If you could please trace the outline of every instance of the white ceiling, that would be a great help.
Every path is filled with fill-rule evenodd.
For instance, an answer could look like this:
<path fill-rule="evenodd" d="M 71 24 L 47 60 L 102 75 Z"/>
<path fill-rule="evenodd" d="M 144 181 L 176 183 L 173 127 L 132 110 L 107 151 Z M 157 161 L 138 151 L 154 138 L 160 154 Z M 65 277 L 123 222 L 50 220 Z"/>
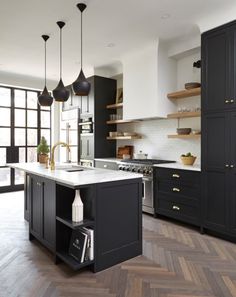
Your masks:
<path fill-rule="evenodd" d="M 225 9 L 230 9 L 236 6 L 235 0 L 125 0 L 86 0 L 87 9 L 84 13 L 84 63 L 86 67 L 102 66 L 121 60 L 123 55 L 136 49 L 158 38 L 169 40 L 189 35 L 197 30 L 200 20 L 206 20 L 211 16 L 220 12 Z M 75 5 L 81 1 L 69 0 L 14 0 L 0 0 L 0 72 L 17 73 L 35 77 L 43 77 L 43 42 L 40 36 L 44 34 L 49 34 L 50 38 L 48 42 L 48 77 L 53 80 L 58 80 L 58 54 L 59 34 L 56 21 L 63 20 L 67 23 L 64 30 L 64 54 L 64 83 L 70 83 L 76 78 L 80 67 L 80 49 L 79 45 L 80 37 L 80 14 Z M 166 14 L 170 14 L 170 18 L 165 19 L 161 17 Z M 114 43 L 115 47 L 106 47 L 110 43 Z"/>

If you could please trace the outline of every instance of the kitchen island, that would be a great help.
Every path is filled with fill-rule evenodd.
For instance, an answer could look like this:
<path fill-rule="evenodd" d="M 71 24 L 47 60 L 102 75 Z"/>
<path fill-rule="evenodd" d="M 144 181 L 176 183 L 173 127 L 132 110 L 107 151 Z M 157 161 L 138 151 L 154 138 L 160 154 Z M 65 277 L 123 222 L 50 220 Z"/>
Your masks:
<path fill-rule="evenodd" d="M 46 169 L 45 166 L 37 163 L 16 163 L 14 164 L 8 164 L 10 167 L 25 171 L 25 193 L 28 198 L 29 220 L 29 240 L 36 239 L 40 242 L 52 252 L 56 263 L 63 261 L 69 265 L 72 269 L 76 270 L 89 265 L 95 273 L 143 253 L 142 252 L 142 175 L 116 171 L 68 165 L 57 165 L 55 170 Z M 80 230 L 81 227 L 88 227 L 94 229 L 94 259 L 81 263 L 74 259 L 69 253 L 70 240 L 74 230 Z M 84 220 L 79 223 L 72 222 L 72 205 L 75 195 L 75 189 L 80 189 L 81 198 L 84 206 Z"/>

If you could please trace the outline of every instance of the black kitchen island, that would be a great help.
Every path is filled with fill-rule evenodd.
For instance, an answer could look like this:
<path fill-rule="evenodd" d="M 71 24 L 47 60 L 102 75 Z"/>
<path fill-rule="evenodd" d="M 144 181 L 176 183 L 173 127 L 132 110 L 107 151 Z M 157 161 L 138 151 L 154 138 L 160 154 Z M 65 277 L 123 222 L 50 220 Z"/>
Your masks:
<path fill-rule="evenodd" d="M 64 166 L 58 166 L 54 172 L 37 163 L 20 163 L 18 164 L 9 164 L 9 166 L 25 171 L 25 189 L 29 204 L 29 240 L 36 239 L 53 253 L 55 259 L 55 263 L 62 261 L 69 265 L 72 269 L 76 270 L 89 265 L 93 271 L 97 272 L 134 257 L 142 254 L 142 176 L 135 174 L 116 171 L 81 167 L 83 171 L 69 172 L 65 169 L 72 165 Z M 88 227 L 94 229 L 94 260 L 89 260 L 81 263 L 74 259 L 69 253 L 69 248 L 71 236 L 73 231 L 82 227 Z M 80 189 L 81 198 L 84 206 L 84 220 L 79 223 L 72 222 L 72 205 L 75 195 L 75 189 Z"/>

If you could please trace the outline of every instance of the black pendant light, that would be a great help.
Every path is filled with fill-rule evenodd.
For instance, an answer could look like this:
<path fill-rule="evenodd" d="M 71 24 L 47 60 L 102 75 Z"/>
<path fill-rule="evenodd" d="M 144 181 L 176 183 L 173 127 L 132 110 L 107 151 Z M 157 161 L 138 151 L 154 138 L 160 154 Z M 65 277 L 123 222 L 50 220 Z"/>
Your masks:
<path fill-rule="evenodd" d="M 46 56 L 46 43 L 49 38 L 49 36 L 47 35 L 42 35 L 42 37 L 45 42 L 45 85 L 43 91 L 38 97 L 38 101 L 39 105 L 44 106 L 51 106 L 53 102 L 53 98 L 49 92 L 48 92 L 46 84 L 46 61 L 47 63 Z"/>
<path fill-rule="evenodd" d="M 60 102 L 64 102 L 68 100 L 70 94 L 68 89 L 64 86 L 62 79 L 62 29 L 65 25 L 65 23 L 61 21 L 58 21 L 57 24 L 60 29 L 60 80 L 57 86 L 53 91 L 53 96 L 55 100 L 55 101 Z"/>
<path fill-rule="evenodd" d="M 75 95 L 82 96 L 88 96 L 90 89 L 90 84 L 87 79 L 86 79 L 82 69 L 83 68 L 82 57 L 83 59 L 82 51 L 82 47 L 83 37 L 82 32 L 83 34 L 82 25 L 82 15 L 83 11 L 87 8 L 86 4 L 82 3 L 78 3 L 77 6 L 81 13 L 81 69 L 78 77 L 74 83 L 72 84 Z"/>

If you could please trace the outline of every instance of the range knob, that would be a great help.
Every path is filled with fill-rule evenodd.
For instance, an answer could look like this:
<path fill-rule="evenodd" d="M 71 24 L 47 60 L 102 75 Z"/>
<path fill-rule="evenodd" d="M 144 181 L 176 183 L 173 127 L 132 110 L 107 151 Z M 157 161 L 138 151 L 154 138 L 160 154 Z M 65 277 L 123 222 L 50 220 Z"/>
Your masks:
<path fill-rule="evenodd" d="M 132 172 L 136 172 L 136 168 L 134 166 L 131 170 Z"/>

